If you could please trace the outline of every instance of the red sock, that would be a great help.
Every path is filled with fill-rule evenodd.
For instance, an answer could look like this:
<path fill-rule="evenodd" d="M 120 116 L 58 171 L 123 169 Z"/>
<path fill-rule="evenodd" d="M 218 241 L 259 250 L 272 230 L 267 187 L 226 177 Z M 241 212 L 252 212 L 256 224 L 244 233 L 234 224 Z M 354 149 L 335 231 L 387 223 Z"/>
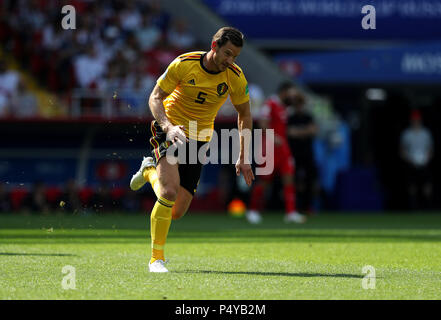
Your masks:
<path fill-rule="evenodd" d="M 264 189 L 262 185 L 258 184 L 253 189 L 251 195 L 250 204 L 249 209 L 251 210 L 260 211 L 263 205 Z"/>
<path fill-rule="evenodd" d="M 294 184 L 284 185 L 284 197 L 286 213 L 290 213 L 294 211 L 296 211 L 296 190 Z"/>

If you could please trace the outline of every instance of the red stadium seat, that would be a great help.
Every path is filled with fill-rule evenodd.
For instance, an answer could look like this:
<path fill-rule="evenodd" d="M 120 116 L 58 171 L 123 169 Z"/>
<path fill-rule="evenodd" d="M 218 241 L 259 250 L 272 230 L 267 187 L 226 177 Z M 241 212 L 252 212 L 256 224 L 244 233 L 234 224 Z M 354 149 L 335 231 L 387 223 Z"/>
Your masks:
<path fill-rule="evenodd" d="M 125 193 L 125 189 L 120 187 L 116 187 L 111 190 L 111 194 L 112 200 L 117 200 L 121 199 L 124 195 Z"/>
<path fill-rule="evenodd" d="M 53 204 L 58 200 L 62 193 L 62 191 L 57 187 L 48 187 L 46 191 L 46 197 L 48 202 L 52 204 Z"/>
<path fill-rule="evenodd" d="M 89 202 L 94 193 L 93 189 L 90 187 L 83 187 L 79 192 L 79 197 L 83 205 L 87 205 Z"/>
<path fill-rule="evenodd" d="M 28 192 L 25 188 L 15 188 L 11 190 L 10 195 L 11 204 L 13 211 L 17 211 L 20 210 L 21 207 L 26 196 L 27 196 Z"/>

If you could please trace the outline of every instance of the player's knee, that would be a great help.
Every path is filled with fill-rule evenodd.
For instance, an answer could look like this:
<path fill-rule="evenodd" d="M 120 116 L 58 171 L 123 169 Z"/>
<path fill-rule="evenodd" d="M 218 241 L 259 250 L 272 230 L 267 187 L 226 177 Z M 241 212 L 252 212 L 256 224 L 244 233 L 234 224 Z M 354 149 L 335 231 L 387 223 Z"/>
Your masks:
<path fill-rule="evenodd" d="M 171 201 L 175 201 L 177 197 L 178 190 L 179 189 L 173 186 L 165 186 L 160 188 L 160 196 L 166 199 Z"/>

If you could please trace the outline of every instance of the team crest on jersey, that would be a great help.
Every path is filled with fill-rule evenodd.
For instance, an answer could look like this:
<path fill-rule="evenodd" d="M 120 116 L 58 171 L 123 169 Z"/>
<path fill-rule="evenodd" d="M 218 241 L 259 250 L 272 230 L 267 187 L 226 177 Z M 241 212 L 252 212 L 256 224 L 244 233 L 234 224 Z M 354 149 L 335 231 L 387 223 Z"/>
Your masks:
<path fill-rule="evenodd" d="M 217 92 L 219 96 L 221 96 L 225 94 L 228 90 L 228 85 L 224 82 L 220 84 L 217 87 Z"/>

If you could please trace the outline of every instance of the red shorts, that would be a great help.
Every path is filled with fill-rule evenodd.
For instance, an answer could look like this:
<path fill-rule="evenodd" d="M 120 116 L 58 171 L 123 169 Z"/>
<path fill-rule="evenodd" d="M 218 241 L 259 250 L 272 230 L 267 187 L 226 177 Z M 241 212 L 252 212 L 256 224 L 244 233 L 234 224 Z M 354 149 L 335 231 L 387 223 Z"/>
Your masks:
<path fill-rule="evenodd" d="M 274 169 L 273 173 L 265 176 L 261 176 L 262 179 L 272 179 L 275 174 L 284 175 L 294 175 L 295 171 L 295 162 L 288 145 L 283 145 L 281 146 L 275 146 L 274 151 Z M 258 166 L 264 167 L 266 163 Z M 266 151 L 263 151 L 263 154 L 266 155 Z"/>

